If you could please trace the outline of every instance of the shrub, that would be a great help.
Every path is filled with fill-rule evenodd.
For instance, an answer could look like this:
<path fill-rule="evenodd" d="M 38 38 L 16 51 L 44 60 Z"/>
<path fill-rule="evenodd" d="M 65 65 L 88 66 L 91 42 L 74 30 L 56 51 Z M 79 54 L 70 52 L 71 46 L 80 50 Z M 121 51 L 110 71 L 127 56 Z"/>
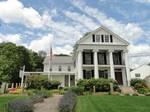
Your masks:
<path fill-rule="evenodd" d="M 39 89 L 39 90 L 43 88 L 46 89 L 57 89 L 58 87 L 61 83 L 60 82 L 55 80 L 51 81 L 48 80 L 47 77 L 34 75 L 35 76 L 28 76 L 27 79 L 27 89 Z"/>
<path fill-rule="evenodd" d="M 64 94 L 63 98 L 60 100 L 59 107 L 60 112 L 72 112 L 73 111 L 76 104 L 76 94 L 70 91 L 68 91 L 68 92 Z"/>
<path fill-rule="evenodd" d="M 17 99 L 19 100 L 14 100 L 9 102 L 7 106 L 7 108 L 8 112 L 33 112 L 33 104 L 32 100 L 28 99 Z"/>
<path fill-rule="evenodd" d="M 44 101 L 44 98 L 42 96 L 38 95 L 34 95 L 30 97 L 34 104 L 37 103 L 39 103 Z"/>
<path fill-rule="evenodd" d="M 99 92 L 105 92 L 110 91 L 110 83 L 114 83 L 113 84 L 114 91 L 115 90 L 119 88 L 118 84 L 115 80 L 109 79 L 99 78 L 101 79 L 87 79 L 79 80 L 77 83 L 77 84 L 79 87 L 83 87 L 85 91 L 93 91 L 93 86 L 95 86 L 96 91 Z"/>
<path fill-rule="evenodd" d="M 70 90 L 71 91 L 78 95 L 83 95 L 84 89 L 83 87 L 71 87 Z"/>
<path fill-rule="evenodd" d="M 146 84 L 145 80 L 139 79 L 132 79 L 131 82 L 131 86 L 133 86 L 140 94 L 144 94 L 149 92 L 149 90 Z"/>
<path fill-rule="evenodd" d="M 36 90 L 35 93 L 35 95 L 38 95 L 42 97 L 43 98 L 47 98 L 53 95 L 52 94 L 50 91 L 46 90 Z"/>

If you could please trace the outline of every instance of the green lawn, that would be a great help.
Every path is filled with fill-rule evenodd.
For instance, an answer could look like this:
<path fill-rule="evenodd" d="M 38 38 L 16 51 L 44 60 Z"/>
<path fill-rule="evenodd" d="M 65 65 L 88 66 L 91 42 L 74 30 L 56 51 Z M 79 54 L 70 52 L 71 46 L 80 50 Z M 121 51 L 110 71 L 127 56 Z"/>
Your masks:
<path fill-rule="evenodd" d="M 10 101 L 15 99 L 26 98 L 28 96 L 20 95 L 12 95 L 8 94 L 10 95 L 4 95 L 0 96 L 0 112 L 5 112 L 5 104 L 6 104 Z"/>
<path fill-rule="evenodd" d="M 75 110 L 76 108 L 76 112 L 150 112 L 150 97 L 146 96 L 140 96 L 142 97 L 138 96 L 80 96 L 79 98 L 78 96 L 78 101 Z"/>

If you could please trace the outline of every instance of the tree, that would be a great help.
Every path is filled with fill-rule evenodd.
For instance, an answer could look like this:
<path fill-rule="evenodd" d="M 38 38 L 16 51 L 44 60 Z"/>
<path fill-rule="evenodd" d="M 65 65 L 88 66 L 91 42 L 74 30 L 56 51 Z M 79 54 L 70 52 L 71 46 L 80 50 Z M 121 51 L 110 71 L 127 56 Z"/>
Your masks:
<path fill-rule="evenodd" d="M 42 69 L 43 67 L 42 65 L 43 59 L 42 57 L 38 55 L 38 53 L 32 51 L 25 48 L 26 47 L 21 46 L 17 46 L 14 44 L 9 42 L 7 43 L 1 43 L 0 46 L 0 81 L 13 82 L 19 82 L 20 80 L 19 75 L 19 71 L 21 67 L 25 65 L 26 66 L 26 70 L 28 71 L 32 71 L 37 69 L 38 68 Z"/>

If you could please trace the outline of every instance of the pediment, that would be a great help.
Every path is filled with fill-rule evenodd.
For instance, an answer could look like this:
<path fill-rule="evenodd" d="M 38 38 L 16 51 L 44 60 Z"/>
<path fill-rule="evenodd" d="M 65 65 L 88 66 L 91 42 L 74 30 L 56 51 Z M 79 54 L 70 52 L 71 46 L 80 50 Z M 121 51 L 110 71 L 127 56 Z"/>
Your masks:
<path fill-rule="evenodd" d="M 129 43 L 118 35 L 114 33 L 110 30 L 107 28 L 103 26 L 102 26 L 97 29 L 87 34 L 78 41 L 77 44 L 109 44 L 113 45 L 111 44 L 118 45 L 129 45 Z M 105 43 L 105 38 L 106 34 L 108 38 L 109 35 L 109 42 L 107 42 L 107 38 Z M 95 43 L 93 40 L 93 35 L 95 35 Z M 103 38 L 102 36 L 103 34 Z M 113 37 L 110 37 L 111 36 Z"/>

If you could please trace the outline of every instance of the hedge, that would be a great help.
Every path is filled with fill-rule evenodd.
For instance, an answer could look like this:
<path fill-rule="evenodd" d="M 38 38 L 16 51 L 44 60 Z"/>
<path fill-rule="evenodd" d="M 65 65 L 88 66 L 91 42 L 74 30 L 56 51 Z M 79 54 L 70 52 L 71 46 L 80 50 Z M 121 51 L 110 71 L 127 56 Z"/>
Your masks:
<path fill-rule="evenodd" d="M 116 81 L 112 79 L 108 79 L 101 78 L 97 79 L 86 79 L 80 80 L 77 82 L 77 86 L 85 88 L 84 89 L 84 91 L 93 91 L 93 86 L 95 86 L 96 92 L 105 92 L 110 91 L 110 83 L 113 83 L 113 87 L 115 91 L 116 90 L 119 88 L 117 81 Z"/>
<path fill-rule="evenodd" d="M 41 88 L 48 89 L 57 89 L 58 87 L 61 83 L 59 81 L 55 80 L 50 81 L 46 78 L 48 77 L 33 75 L 35 76 L 28 76 L 27 79 L 27 89 L 43 89 Z"/>

